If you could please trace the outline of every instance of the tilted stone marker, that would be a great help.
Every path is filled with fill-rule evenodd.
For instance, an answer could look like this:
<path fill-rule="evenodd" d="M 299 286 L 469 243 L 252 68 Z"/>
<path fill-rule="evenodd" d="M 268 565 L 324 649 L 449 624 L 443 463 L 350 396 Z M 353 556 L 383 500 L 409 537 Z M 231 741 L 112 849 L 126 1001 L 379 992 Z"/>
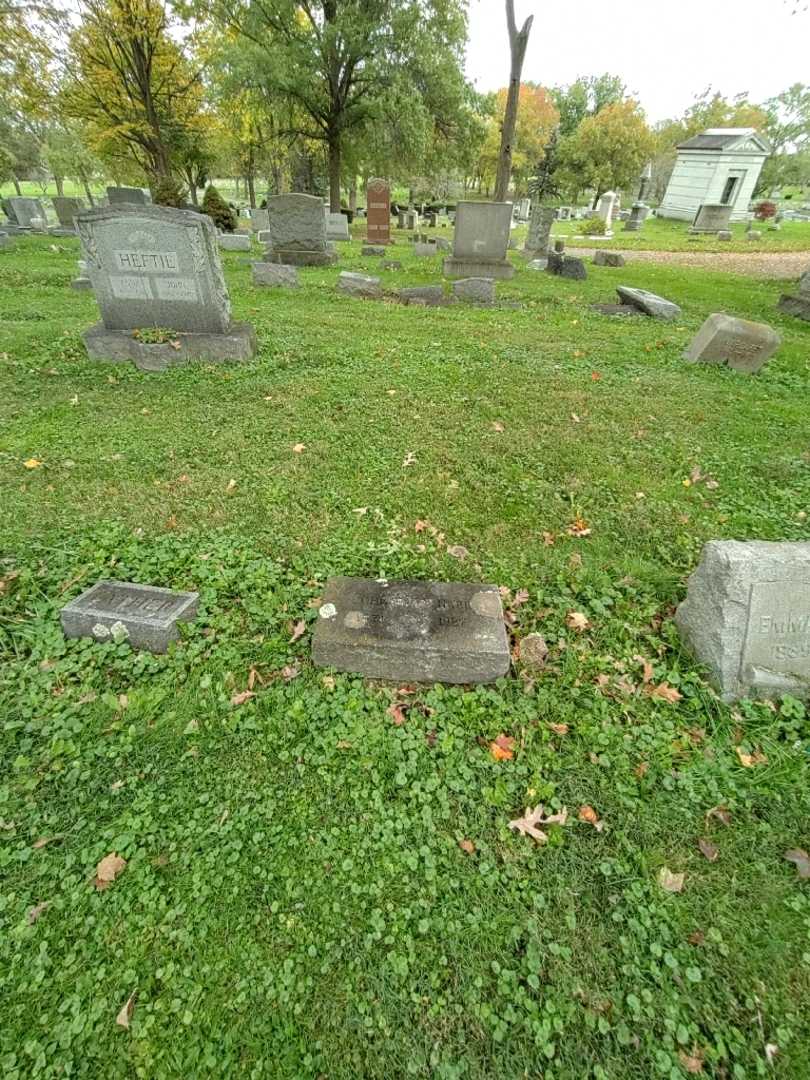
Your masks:
<path fill-rule="evenodd" d="M 449 277 L 487 277 L 499 279 L 509 279 L 514 276 L 515 268 L 507 259 L 512 217 L 512 203 L 480 202 L 463 201 L 458 204 L 456 216 L 453 255 L 444 262 L 444 274 Z"/>
<path fill-rule="evenodd" d="M 345 242 L 350 240 L 350 236 L 348 220 L 347 216 L 342 213 L 333 213 L 327 210 L 325 212 L 327 240 Z"/>
<path fill-rule="evenodd" d="M 298 193 L 268 196 L 267 203 L 271 239 L 265 254 L 265 261 L 299 266 L 322 266 L 335 264 L 337 257 L 327 239 L 325 214 L 322 200 L 314 196 Z"/>
<path fill-rule="evenodd" d="M 236 233 L 218 233 L 218 245 L 221 250 L 236 251 L 251 251 L 251 239 L 248 235 Z"/>
<path fill-rule="evenodd" d="M 46 212 L 41 201 L 37 198 L 13 196 L 3 200 L 3 207 L 12 224 L 16 224 L 20 229 L 34 229 L 34 220 L 43 219 L 47 222 Z"/>
<path fill-rule="evenodd" d="M 263 262 L 253 262 L 252 267 L 252 276 L 254 285 L 263 286 L 297 288 L 300 284 L 297 267 Z"/>
<path fill-rule="evenodd" d="M 701 663 L 711 670 L 712 678 L 724 701 L 731 702 L 746 696 L 769 698 L 789 694 L 804 698 L 810 697 L 810 542 L 712 541 L 704 546 L 701 562 L 689 580 L 686 599 L 677 610 L 675 621 L 685 642 Z"/>
<path fill-rule="evenodd" d="M 340 273 L 336 288 L 342 294 L 365 298 L 377 299 L 382 297 L 380 278 L 351 272 L 344 271 Z"/>
<path fill-rule="evenodd" d="M 631 305 L 650 317 L 666 320 L 673 320 L 682 314 L 681 307 L 649 291 L 620 285 L 616 290 L 621 303 Z"/>
<path fill-rule="evenodd" d="M 247 323 L 232 323 L 230 303 L 217 248 L 217 232 L 210 218 L 197 213 L 158 206 L 119 206 L 87 210 L 76 216 L 76 224 L 89 277 L 101 311 L 102 321 L 83 334 L 90 358 L 116 361 L 133 360 L 142 370 L 160 370 L 192 359 L 215 360 L 244 360 L 253 356 L 257 347 L 254 329 Z M 171 341 L 150 344 L 139 340 L 135 331 L 156 328 L 171 332 Z"/>
<path fill-rule="evenodd" d="M 780 311 L 804 320 L 810 322 L 810 269 L 800 279 L 798 296 L 782 295 L 778 306 Z"/>
<path fill-rule="evenodd" d="M 151 586 L 115 581 L 100 581 L 71 602 L 61 612 L 61 622 L 64 634 L 69 638 L 91 637 L 100 642 L 126 642 L 136 649 L 142 649 L 155 653 L 165 653 L 170 642 L 179 638 L 177 623 L 193 620 L 197 613 L 199 594 L 195 592 L 179 592 Z"/>
<path fill-rule="evenodd" d="M 769 326 L 720 313 L 716 313 L 709 316 L 683 355 L 689 362 L 726 365 L 737 371 L 750 374 L 758 372 L 782 344 L 780 336 Z"/>
<path fill-rule="evenodd" d="M 75 232 L 75 218 L 78 213 L 85 209 L 85 205 L 84 200 L 80 198 L 64 197 L 54 197 L 52 201 L 61 229 L 73 233 Z"/>
<path fill-rule="evenodd" d="M 314 664 L 380 679 L 452 683 L 480 683 L 493 681 L 509 672 L 510 656 L 499 589 L 493 585 L 426 582 L 392 582 L 340 577 L 328 580 L 313 637 L 312 650 Z"/>
<path fill-rule="evenodd" d="M 580 258 L 567 255 L 555 251 L 547 253 L 546 268 L 547 272 L 572 280 L 585 280 L 588 276 L 584 261 Z"/>
<path fill-rule="evenodd" d="M 390 186 L 386 180 L 379 178 L 373 178 L 368 182 L 366 191 L 367 201 L 367 237 L 369 242 L 375 244 L 387 244 L 391 243 L 390 230 L 391 223 L 390 196 Z M 405 222 L 405 216 L 401 213 L 399 227 L 403 229 Z"/>
<path fill-rule="evenodd" d="M 548 251 L 552 226 L 556 216 L 556 209 L 537 203 L 533 205 L 524 247 L 527 252 L 540 252 L 544 255 Z"/>
<path fill-rule="evenodd" d="M 593 265 L 617 268 L 625 266 L 625 258 L 618 252 L 601 249 L 596 251 L 593 257 Z"/>
<path fill-rule="evenodd" d="M 140 188 L 120 186 L 108 186 L 106 189 L 109 206 L 132 205 L 147 205 L 151 204 L 151 196 Z"/>
<path fill-rule="evenodd" d="M 733 210 L 733 206 L 721 204 L 702 204 L 696 214 L 690 229 L 691 233 L 718 232 L 728 230 Z"/>

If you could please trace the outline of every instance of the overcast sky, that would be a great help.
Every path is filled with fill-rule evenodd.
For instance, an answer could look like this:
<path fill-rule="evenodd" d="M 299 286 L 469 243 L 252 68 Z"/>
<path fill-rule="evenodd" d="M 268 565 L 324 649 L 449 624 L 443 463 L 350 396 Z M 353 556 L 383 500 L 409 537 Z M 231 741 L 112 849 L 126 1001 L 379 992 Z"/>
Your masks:
<path fill-rule="evenodd" d="M 570 83 L 580 75 L 618 74 L 643 106 L 651 123 L 681 115 L 695 97 L 709 86 L 729 97 L 746 91 L 755 103 L 777 94 L 795 82 L 810 83 L 810 11 L 791 15 L 791 8 L 804 5 L 805 0 L 637 0 L 516 0 L 516 12 L 520 26 L 528 15 L 535 14 L 522 78 L 547 85 Z M 507 85 L 509 64 L 504 0 L 470 0 L 467 74 L 480 91 L 490 91 Z"/>

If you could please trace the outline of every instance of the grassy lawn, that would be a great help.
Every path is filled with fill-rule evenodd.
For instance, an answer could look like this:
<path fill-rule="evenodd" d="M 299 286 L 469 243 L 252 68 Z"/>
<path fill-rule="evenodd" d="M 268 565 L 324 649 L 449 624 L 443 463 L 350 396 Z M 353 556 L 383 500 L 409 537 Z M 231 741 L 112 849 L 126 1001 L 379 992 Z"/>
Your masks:
<path fill-rule="evenodd" d="M 235 315 L 255 323 L 261 350 L 252 364 L 179 368 L 158 376 L 87 361 L 80 334 L 99 317 L 92 294 L 71 291 L 78 242 L 29 237 L 0 252 L 0 1054 L 4 1078 L 402 1077 L 636 1080 L 810 1076 L 810 894 L 784 852 L 810 846 L 810 721 L 798 701 L 722 706 L 678 641 L 670 616 L 705 541 L 716 537 L 806 540 L 810 507 L 810 326 L 777 314 L 778 283 L 650 264 L 590 270 L 587 283 L 569 282 L 521 267 L 493 310 L 413 308 L 337 297 L 337 269 L 301 271 L 301 290 L 254 290 L 242 255 L 223 254 Z M 515 639 L 541 631 L 550 649 L 546 666 L 479 689 L 387 686 L 312 668 L 308 638 L 326 576 L 333 574 L 490 581 L 504 587 Z M 61 638 L 58 609 L 100 576 L 201 591 L 201 616 L 167 657 Z M 681 352 L 707 314 L 723 310 L 774 325 L 785 343 L 758 378 L 683 363 Z M 683 305 L 678 323 L 606 318 L 589 309 L 622 283 L 653 289 Z M 509 829 L 508 822 L 536 803 L 569 814 L 543 847 Z M 390 285 L 436 281 L 440 259 L 416 259 L 401 241 L 402 272 L 380 272 Z M 107 890 L 93 888 L 97 863 L 117 851 L 127 866 Z M 341 268 L 381 271 L 356 242 L 341 248 Z M 516 740 L 512 759 L 495 760 L 488 746 L 501 733 Z M 658 881 L 662 869 L 685 875 L 682 893 L 667 892 Z M 134 992 L 129 1029 L 115 1018 Z M 572 612 L 587 616 L 586 630 L 571 629 Z M 403 724 L 387 710 L 405 701 Z"/>
<path fill-rule="evenodd" d="M 769 231 L 767 224 L 753 221 L 751 227 L 762 234 L 758 240 L 751 241 L 746 238 L 747 223 L 731 224 L 732 241 L 719 241 L 714 233 L 690 237 L 688 233 L 689 223 L 649 217 L 639 232 L 625 232 L 623 221 L 614 222 L 614 236 L 609 239 L 600 239 L 595 243 L 582 233 L 585 222 L 580 221 L 554 222 L 553 236 L 566 236 L 571 246 L 602 247 L 644 251 L 734 252 L 767 252 L 810 251 L 810 222 L 785 220 L 778 231 Z"/>

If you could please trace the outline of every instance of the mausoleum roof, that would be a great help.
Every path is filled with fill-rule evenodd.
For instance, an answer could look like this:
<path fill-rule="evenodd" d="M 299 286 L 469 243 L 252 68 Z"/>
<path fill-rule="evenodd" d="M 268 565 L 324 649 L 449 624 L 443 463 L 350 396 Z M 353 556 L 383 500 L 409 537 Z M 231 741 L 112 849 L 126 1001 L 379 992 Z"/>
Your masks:
<path fill-rule="evenodd" d="M 729 149 L 733 149 L 736 144 L 748 139 L 752 139 L 761 146 L 763 153 L 770 153 L 770 146 L 762 135 L 752 128 L 720 129 L 708 129 L 708 130 L 689 139 L 678 145 L 676 149 L 702 150 L 711 151 Z"/>

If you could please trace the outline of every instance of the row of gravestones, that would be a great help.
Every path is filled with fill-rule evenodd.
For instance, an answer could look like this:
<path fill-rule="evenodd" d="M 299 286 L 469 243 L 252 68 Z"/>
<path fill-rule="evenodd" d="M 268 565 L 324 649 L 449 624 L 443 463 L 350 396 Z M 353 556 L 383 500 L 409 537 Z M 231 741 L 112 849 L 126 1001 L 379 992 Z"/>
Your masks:
<path fill-rule="evenodd" d="M 490 584 L 385 581 L 341 577 L 328 580 L 311 641 L 314 664 L 375 679 L 466 684 L 491 682 L 509 674 L 510 652 L 499 588 Z M 676 611 L 675 622 L 686 645 L 706 668 L 725 702 L 751 695 L 767 698 L 789 694 L 804 698 L 810 697 L 810 543 L 712 541 L 705 546 L 699 567 L 690 579 L 686 598 Z M 198 594 L 118 581 L 100 581 L 68 604 L 61 612 L 62 630 L 68 638 L 86 637 L 161 653 L 180 637 L 178 623 L 192 621 L 197 615 Z"/>
<path fill-rule="evenodd" d="M 73 235 L 75 231 L 75 217 L 86 208 L 85 200 L 75 197 L 54 196 L 51 200 L 58 222 L 56 229 L 49 227 L 46 208 L 39 198 L 22 196 L 14 196 L 0 200 L 6 219 L 0 227 L 4 231 L 12 234 L 28 232 L 45 231 L 58 235 Z M 141 189 L 117 186 L 108 186 L 107 191 L 107 204 L 111 206 L 122 205 L 148 205 L 151 201 L 149 195 Z"/>

